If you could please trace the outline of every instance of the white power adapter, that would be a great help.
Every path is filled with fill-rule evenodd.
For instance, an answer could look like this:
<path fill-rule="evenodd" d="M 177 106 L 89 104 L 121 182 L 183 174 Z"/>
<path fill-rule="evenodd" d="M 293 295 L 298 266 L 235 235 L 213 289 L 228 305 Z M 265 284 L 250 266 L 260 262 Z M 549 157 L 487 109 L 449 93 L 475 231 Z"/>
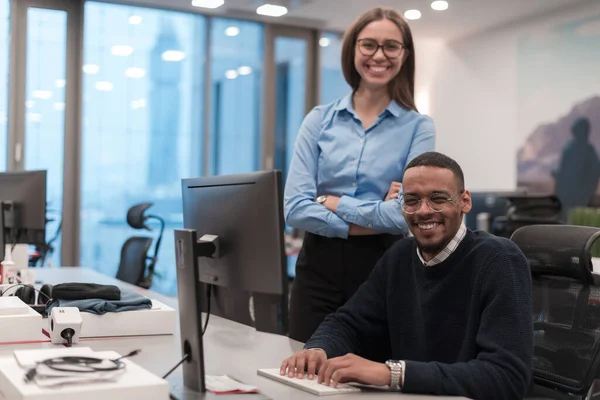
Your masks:
<path fill-rule="evenodd" d="M 50 322 L 50 332 L 51 342 L 57 344 L 66 344 L 69 346 L 79 341 L 80 331 L 81 333 L 82 320 L 79 309 L 76 307 L 53 307 L 49 316 Z"/>

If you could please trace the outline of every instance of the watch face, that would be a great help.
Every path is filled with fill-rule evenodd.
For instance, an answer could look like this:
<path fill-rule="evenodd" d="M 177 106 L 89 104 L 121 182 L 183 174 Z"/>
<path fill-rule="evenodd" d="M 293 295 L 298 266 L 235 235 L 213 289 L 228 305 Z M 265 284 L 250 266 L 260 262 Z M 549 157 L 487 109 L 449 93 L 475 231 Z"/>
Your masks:
<path fill-rule="evenodd" d="M 316 201 L 321 204 L 325 202 L 326 198 L 326 196 L 324 195 L 317 197 Z"/>

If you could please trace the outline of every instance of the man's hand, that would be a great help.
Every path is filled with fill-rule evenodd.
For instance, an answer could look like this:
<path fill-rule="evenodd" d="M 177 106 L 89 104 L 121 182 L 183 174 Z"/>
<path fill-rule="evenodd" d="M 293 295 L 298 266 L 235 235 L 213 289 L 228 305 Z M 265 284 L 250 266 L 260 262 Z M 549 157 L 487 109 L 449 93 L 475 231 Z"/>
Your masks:
<path fill-rule="evenodd" d="M 327 356 L 324 350 L 320 349 L 310 349 L 299 351 L 283 361 L 280 370 L 280 375 L 288 375 L 288 377 L 295 377 L 302 379 L 306 370 L 307 378 L 312 380 L 317 371 L 318 372 L 323 364 L 327 360 Z"/>
<path fill-rule="evenodd" d="M 393 181 L 390 186 L 390 188 L 385 198 L 385 201 L 398 198 L 402 185 L 400 182 Z"/>
<path fill-rule="evenodd" d="M 390 385 L 391 375 L 389 368 L 384 364 L 371 361 L 353 354 L 347 354 L 347 355 L 326 360 L 319 369 L 318 378 L 318 382 L 337 387 L 338 383 L 353 382 L 378 386 Z"/>

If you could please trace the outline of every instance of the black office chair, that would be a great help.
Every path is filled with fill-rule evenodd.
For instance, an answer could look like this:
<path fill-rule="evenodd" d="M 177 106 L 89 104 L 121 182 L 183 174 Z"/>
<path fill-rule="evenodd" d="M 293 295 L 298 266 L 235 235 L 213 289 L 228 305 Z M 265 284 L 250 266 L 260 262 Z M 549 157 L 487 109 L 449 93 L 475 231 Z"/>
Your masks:
<path fill-rule="evenodd" d="M 135 236 L 128 239 L 124 244 L 122 248 L 120 262 L 116 278 L 120 280 L 148 289 L 151 286 L 154 275 L 156 276 L 155 267 L 165 225 L 164 219 L 156 215 L 144 215 L 145 211 L 154 204 L 152 203 L 143 203 L 132 206 L 128 211 L 127 216 L 127 221 L 130 226 L 135 229 L 143 229 L 151 231 L 150 227 L 145 224 L 148 219 L 154 219 L 160 222 L 160 230 L 157 238 L 152 256 L 147 255 L 152 243 L 152 238 L 143 236 Z"/>
<path fill-rule="evenodd" d="M 534 225 L 553 225 L 565 223 L 561 219 L 561 214 L 562 206 L 560 200 L 554 195 L 538 195 L 529 194 L 525 195 L 514 195 L 505 197 L 508 203 L 506 215 L 495 218 L 491 230 L 493 234 L 509 238 L 518 229 L 525 226 Z"/>
<path fill-rule="evenodd" d="M 600 235 L 600 229 L 591 227 L 564 225 L 531 225 L 516 230 L 511 238 L 522 250 L 529 261 L 532 274 L 532 315 L 534 326 L 533 390 L 531 395 L 548 397 L 556 399 L 569 398 L 590 399 L 594 381 L 600 371 L 600 277 L 592 274 L 590 247 Z"/>

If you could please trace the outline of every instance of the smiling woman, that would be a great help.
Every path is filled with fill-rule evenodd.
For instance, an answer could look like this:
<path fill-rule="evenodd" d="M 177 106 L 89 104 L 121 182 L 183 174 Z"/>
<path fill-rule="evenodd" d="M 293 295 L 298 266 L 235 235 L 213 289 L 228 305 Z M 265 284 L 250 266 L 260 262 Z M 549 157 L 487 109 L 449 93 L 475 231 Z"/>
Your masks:
<path fill-rule="evenodd" d="M 417 112 L 414 100 L 415 55 L 410 28 L 404 19 L 394 10 L 375 8 L 363 14 L 347 31 L 342 47 L 341 63 L 345 79 L 352 89 L 352 93 L 333 102 L 315 107 L 305 118 L 298 135 L 285 189 L 285 217 L 288 225 L 307 232 L 298 258 L 290 305 L 290 337 L 305 342 L 324 318 L 348 300 L 368 276 L 376 262 L 392 243 L 407 233 L 407 227 L 396 200 L 401 189 L 403 171 L 406 164 L 421 153 L 434 150 L 434 127 L 430 118 Z"/>

